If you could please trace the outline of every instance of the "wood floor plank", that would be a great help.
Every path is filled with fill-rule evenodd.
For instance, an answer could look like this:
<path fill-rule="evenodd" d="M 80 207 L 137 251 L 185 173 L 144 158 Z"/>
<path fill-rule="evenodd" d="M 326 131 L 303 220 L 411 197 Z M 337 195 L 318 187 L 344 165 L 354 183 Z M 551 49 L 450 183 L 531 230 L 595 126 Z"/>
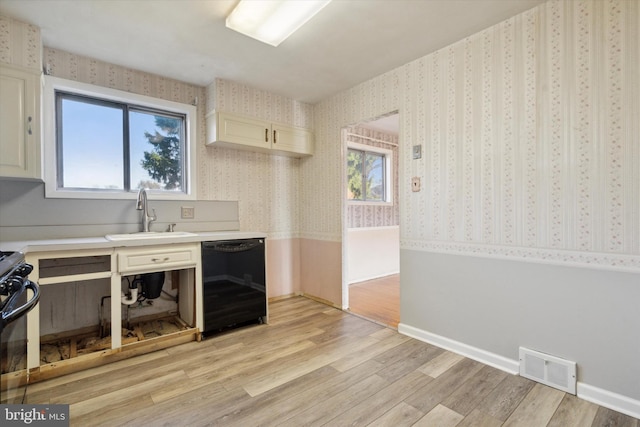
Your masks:
<path fill-rule="evenodd" d="M 534 425 L 546 426 L 556 411 L 560 403 L 564 396 L 563 392 L 541 384 L 536 384 L 520 404 L 503 425 L 505 427 L 515 427 L 519 426 L 526 427 Z"/>
<path fill-rule="evenodd" d="M 478 407 L 481 411 L 503 422 L 512 414 L 515 409 L 532 389 L 536 383 L 523 377 L 515 375 L 508 375 L 490 394 L 485 397 Z"/>
<path fill-rule="evenodd" d="M 346 371 L 372 358 L 398 346 L 399 345 L 408 341 L 408 337 L 400 335 L 394 332 L 394 334 L 385 338 L 381 339 L 374 345 L 352 353 L 349 355 L 338 360 L 331 365 L 339 371 Z M 370 336 L 376 339 L 381 334 L 374 333 Z"/>
<path fill-rule="evenodd" d="M 420 371 L 434 378 L 438 377 L 440 375 L 445 372 L 453 366 L 460 361 L 464 359 L 464 357 L 458 354 L 448 351 L 446 351 L 441 354 L 426 363 L 420 369 Z"/>
<path fill-rule="evenodd" d="M 328 326 L 324 327 L 325 333 L 309 338 L 314 342 L 319 344 L 325 341 L 330 341 L 345 334 L 341 329 L 346 329 L 349 331 L 349 335 L 356 337 L 362 337 L 369 336 L 383 327 L 372 322 L 353 316 L 350 316 L 340 319 L 341 328 L 337 328 Z"/>
<path fill-rule="evenodd" d="M 470 359 L 463 359 L 428 384 L 413 395 L 404 401 L 425 413 L 430 411 L 450 395 L 483 367 L 483 365 Z"/>
<path fill-rule="evenodd" d="M 503 422 L 495 418 L 490 415 L 483 412 L 476 408 L 459 423 L 455 427 L 498 427 L 502 426 Z"/>
<path fill-rule="evenodd" d="M 323 401 L 310 401 L 307 409 L 299 413 L 295 416 L 277 424 L 266 424 L 275 427 L 321 426 L 325 424 L 327 419 L 331 419 L 337 414 L 341 414 L 353 406 L 373 395 L 389 384 L 386 380 L 374 374 Z"/>
<path fill-rule="evenodd" d="M 55 394 L 51 399 L 51 403 L 67 403 L 71 404 L 106 395 L 128 387 L 131 383 L 142 384 L 164 376 L 168 373 L 180 372 L 182 376 L 186 374 L 179 368 L 183 366 L 182 363 L 162 361 L 164 363 L 148 363 L 144 365 L 131 366 L 127 366 L 115 371 L 107 372 L 101 370 L 99 374 L 84 378 L 58 386 L 55 390 Z"/>
<path fill-rule="evenodd" d="M 611 410 L 607 408 L 599 407 L 596 413 L 596 415 L 592 424 L 593 427 L 640 427 L 640 420 L 636 419 L 624 414 Z"/>
<path fill-rule="evenodd" d="M 404 400 L 407 396 L 411 396 L 432 380 L 432 378 L 417 371 L 414 371 L 394 382 L 366 400 L 350 408 L 342 414 L 327 423 L 335 425 L 366 426 L 373 422 Z M 421 411 L 420 416 L 425 415 Z"/>
<path fill-rule="evenodd" d="M 565 395 L 558 408 L 554 414 L 547 427 L 579 427 L 592 425 L 595 418 L 598 406 L 594 404 L 578 398 L 572 395 L 566 394 Z"/>
<path fill-rule="evenodd" d="M 411 339 L 413 340 L 408 340 L 399 345 L 392 348 L 374 357 L 374 359 L 388 366 L 405 360 L 406 355 L 430 347 L 430 345 L 426 343 Z"/>
<path fill-rule="evenodd" d="M 400 378 L 410 372 L 415 370 L 441 354 L 441 349 L 427 344 L 425 344 L 404 355 L 403 359 L 390 364 L 389 364 L 377 374 L 391 382 Z"/>
<path fill-rule="evenodd" d="M 480 363 L 399 334 L 394 330 L 303 297 L 294 297 L 269 304 L 273 322 L 266 325 L 255 325 L 211 336 L 200 342 L 192 342 L 30 385 L 27 389 L 27 401 L 32 404 L 70 403 L 71 426 L 190 426 L 226 426 L 236 427 L 325 425 L 329 426 L 356 425 L 419 425 L 498 426 L 506 421 L 505 425 L 539 426 L 567 426 L 589 424 L 599 427 L 610 426 L 639 427 L 638 420 L 592 404 L 517 376 L 508 375 Z"/>
<path fill-rule="evenodd" d="M 150 392 L 155 389 L 165 387 L 173 387 L 188 379 L 183 371 L 178 371 L 143 382 L 130 385 L 125 388 L 121 388 L 117 390 L 94 397 L 86 399 L 70 405 L 70 411 L 73 417 L 79 417 L 95 411 L 101 410 L 134 400 Z"/>
<path fill-rule="evenodd" d="M 457 413 L 443 405 L 439 404 L 430 411 L 414 424 L 412 425 L 415 427 L 450 427 L 457 426 L 464 417 L 462 414 Z"/>
<path fill-rule="evenodd" d="M 272 425 L 276 426 L 290 418 L 297 419 L 297 415 L 314 403 L 324 401 L 341 392 L 347 388 L 362 381 L 378 371 L 382 365 L 372 359 L 345 372 L 338 372 L 328 366 L 307 375 L 306 377 L 311 377 L 317 372 L 327 369 L 333 370 L 336 375 L 325 375 L 321 381 L 310 382 L 302 381 L 305 377 L 297 379 L 299 385 L 293 389 L 294 395 L 281 394 L 280 392 L 286 385 L 280 386 L 253 399 L 260 404 L 264 403 L 263 408 L 252 408 L 250 416 L 243 418 L 238 425 L 244 426 L 259 425 Z"/>
<path fill-rule="evenodd" d="M 406 426 L 412 425 L 421 418 L 424 414 L 413 407 L 403 402 L 401 402 L 377 419 L 367 425 L 371 427 Z"/>
<path fill-rule="evenodd" d="M 444 400 L 443 405 L 460 414 L 467 415 L 477 406 L 484 397 L 494 390 L 497 385 L 506 378 L 508 374 L 504 372 L 489 366 L 485 366 Z"/>
<path fill-rule="evenodd" d="M 156 404 L 151 408 L 139 409 L 135 403 L 129 406 L 130 411 L 122 411 L 107 418 L 110 414 L 96 414 L 96 416 L 104 417 L 109 421 L 100 424 L 106 426 L 125 426 L 129 427 L 136 426 L 156 426 L 160 425 L 171 426 L 197 426 L 211 425 L 221 411 L 232 404 L 250 399 L 248 395 L 242 390 L 228 391 L 219 384 L 212 386 L 190 391 L 182 395 L 164 402 L 160 405 Z"/>
<path fill-rule="evenodd" d="M 70 427 L 98 427 L 107 425 L 111 427 L 132 425 L 132 419 L 130 415 L 131 407 L 127 402 L 122 401 L 117 404 L 106 407 L 99 411 L 93 411 L 80 415 L 75 413 L 70 408 L 70 416 L 71 418 Z M 141 395 L 136 400 L 135 411 L 147 412 L 155 405 L 148 395 Z M 121 418 L 123 414 L 127 414 L 126 420 L 116 421 L 116 419 Z"/>
<path fill-rule="evenodd" d="M 266 373 L 259 378 L 244 385 L 243 387 L 248 394 L 254 397 L 264 392 L 308 373 L 323 366 L 328 365 L 338 360 L 346 354 L 374 345 L 377 341 L 369 337 L 365 337 L 354 342 L 351 340 L 348 346 L 341 342 L 331 345 L 326 346 L 322 352 L 310 358 L 301 358 L 294 361 L 291 361 L 277 370 L 272 370 Z"/>
<path fill-rule="evenodd" d="M 349 310 L 354 313 L 391 327 L 397 328 L 400 318 L 400 300 L 399 275 L 395 274 L 377 279 L 351 284 L 349 287 Z"/>
<path fill-rule="evenodd" d="M 308 399 L 316 398 L 321 399 L 323 394 L 323 390 L 332 390 L 336 388 L 345 387 L 352 382 L 357 382 L 368 376 L 370 367 L 365 367 L 360 371 L 353 370 L 348 378 L 329 366 L 325 366 L 308 374 L 267 392 L 255 398 L 240 400 L 224 408 L 212 422 L 212 424 L 250 426 L 263 424 L 283 414 L 292 416 L 306 408 Z"/>

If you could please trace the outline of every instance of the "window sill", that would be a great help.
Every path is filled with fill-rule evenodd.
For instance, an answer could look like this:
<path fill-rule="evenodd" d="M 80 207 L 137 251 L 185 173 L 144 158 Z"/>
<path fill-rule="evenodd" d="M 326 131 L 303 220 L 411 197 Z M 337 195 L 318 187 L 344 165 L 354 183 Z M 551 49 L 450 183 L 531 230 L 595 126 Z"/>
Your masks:
<path fill-rule="evenodd" d="M 347 205 L 350 206 L 390 206 L 388 207 L 394 206 L 394 202 L 383 202 L 363 201 L 347 201 Z"/>

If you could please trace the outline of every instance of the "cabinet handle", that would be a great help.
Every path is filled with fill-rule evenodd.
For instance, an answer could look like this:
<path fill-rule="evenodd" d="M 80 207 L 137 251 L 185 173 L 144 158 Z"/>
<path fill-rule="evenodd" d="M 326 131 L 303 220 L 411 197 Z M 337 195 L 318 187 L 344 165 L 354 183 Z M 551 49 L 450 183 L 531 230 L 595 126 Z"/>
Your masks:
<path fill-rule="evenodd" d="M 269 142 L 268 138 L 269 134 L 269 130 L 267 127 L 265 130 L 265 142 Z"/>
<path fill-rule="evenodd" d="M 276 131 L 275 129 L 273 132 L 273 143 L 275 144 L 277 141 L 276 134 L 277 136 Z"/>
<path fill-rule="evenodd" d="M 171 258 L 167 257 L 165 257 L 161 259 L 159 258 L 152 258 L 151 261 L 154 262 L 165 262 L 169 260 Z"/>
<path fill-rule="evenodd" d="M 28 129 L 27 131 L 29 135 L 32 135 L 32 118 L 30 115 L 28 118 Z"/>

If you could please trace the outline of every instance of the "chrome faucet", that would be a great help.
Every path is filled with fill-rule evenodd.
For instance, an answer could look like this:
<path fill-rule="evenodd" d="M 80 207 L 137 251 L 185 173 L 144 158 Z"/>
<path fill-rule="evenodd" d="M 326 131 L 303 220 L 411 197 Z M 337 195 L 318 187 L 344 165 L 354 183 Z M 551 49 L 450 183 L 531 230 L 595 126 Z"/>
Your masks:
<path fill-rule="evenodd" d="M 148 209 L 148 201 L 147 196 L 146 189 L 142 188 L 138 191 L 137 200 L 136 210 L 142 210 L 141 219 L 143 232 L 150 232 L 150 223 L 157 220 L 155 209 L 152 209 L 153 214 L 149 216 Z"/>

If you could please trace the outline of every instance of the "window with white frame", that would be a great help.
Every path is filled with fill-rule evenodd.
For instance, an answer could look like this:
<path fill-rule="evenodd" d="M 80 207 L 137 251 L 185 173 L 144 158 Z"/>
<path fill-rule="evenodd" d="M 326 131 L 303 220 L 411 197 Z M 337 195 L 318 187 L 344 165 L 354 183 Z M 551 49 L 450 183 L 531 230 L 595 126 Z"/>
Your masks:
<path fill-rule="evenodd" d="M 361 203 L 392 203 L 392 187 L 391 178 L 392 152 L 388 150 L 360 144 L 349 143 L 347 153 L 347 198 L 350 202 Z"/>
<path fill-rule="evenodd" d="M 47 197 L 118 198 L 128 198 L 140 188 L 147 188 L 151 197 L 166 199 L 195 199 L 192 183 L 195 173 L 193 158 L 194 142 L 190 137 L 195 129 L 196 110 L 194 106 L 167 101 L 85 84 L 48 77 L 45 92 L 45 184 Z"/>

